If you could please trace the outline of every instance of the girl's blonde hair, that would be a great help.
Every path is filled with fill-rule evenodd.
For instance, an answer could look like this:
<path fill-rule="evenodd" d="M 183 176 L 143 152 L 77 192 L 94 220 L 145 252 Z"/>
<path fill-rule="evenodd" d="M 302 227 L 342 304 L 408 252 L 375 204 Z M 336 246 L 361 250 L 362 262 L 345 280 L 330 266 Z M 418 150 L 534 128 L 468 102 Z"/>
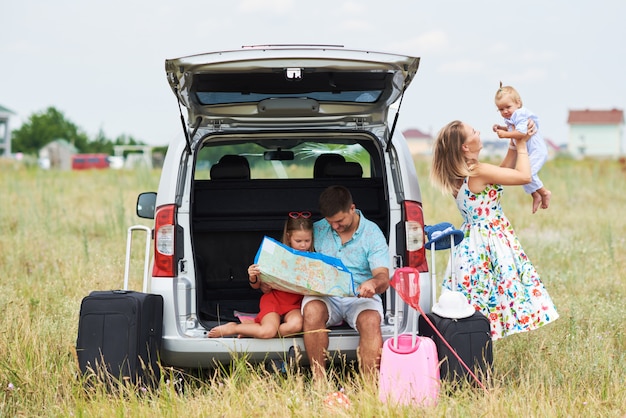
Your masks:
<path fill-rule="evenodd" d="M 472 169 L 476 162 L 466 160 L 462 150 L 462 146 L 466 140 L 466 134 L 463 123 L 460 121 L 456 120 L 449 123 L 440 130 L 434 142 L 432 164 L 430 175 L 431 184 L 441 189 L 442 193 L 456 193 L 461 184 L 460 180 L 472 175 Z"/>
<path fill-rule="evenodd" d="M 506 95 L 510 96 L 514 101 L 518 102 L 520 106 L 524 106 L 522 100 L 519 94 L 515 88 L 511 86 L 503 86 L 500 80 L 500 86 L 495 95 L 495 100 L 496 102 Z"/>
<path fill-rule="evenodd" d="M 290 247 L 290 237 L 294 231 L 300 230 L 305 231 L 310 231 L 312 235 L 311 247 L 309 251 L 314 251 L 313 230 L 313 222 L 311 218 L 306 218 L 300 217 L 296 218 L 288 217 L 283 230 L 282 243 Z"/>

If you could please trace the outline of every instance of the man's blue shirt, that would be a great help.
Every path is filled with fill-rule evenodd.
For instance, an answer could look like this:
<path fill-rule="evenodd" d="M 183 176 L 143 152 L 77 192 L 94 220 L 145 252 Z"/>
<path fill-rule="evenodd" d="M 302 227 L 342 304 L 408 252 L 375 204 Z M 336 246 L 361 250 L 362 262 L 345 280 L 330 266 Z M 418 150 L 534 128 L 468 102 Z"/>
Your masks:
<path fill-rule="evenodd" d="M 379 227 L 373 222 L 365 218 L 361 212 L 357 210 L 360 217 L 359 225 L 351 239 L 343 245 L 340 237 L 325 219 L 321 219 L 314 224 L 314 244 L 316 252 L 341 259 L 345 266 L 352 272 L 355 286 L 359 286 L 363 282 L 372 278 L 372 270 L 383 267 L 390 269 L 389 249 L 385 238 Z"/>

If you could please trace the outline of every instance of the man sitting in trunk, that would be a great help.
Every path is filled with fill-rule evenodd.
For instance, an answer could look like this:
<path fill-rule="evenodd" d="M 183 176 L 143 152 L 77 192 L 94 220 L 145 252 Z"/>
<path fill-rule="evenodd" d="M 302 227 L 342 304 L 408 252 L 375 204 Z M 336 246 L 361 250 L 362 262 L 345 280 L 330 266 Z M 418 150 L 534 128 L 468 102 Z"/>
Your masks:
<path fill-rule="evenodd" d="M 356 208 L 349 190 L 342 186 L 331 186 L 321 193 L 319 200 L 319 207 L 323 218 L 314 224 L 314 237 L 317 252 L 341 259 L 353 274 L 357 292 L 357 297 L 305 296 L 302 303 L 304 341 L 305 347 L 315 379 L 324 378 L 326 368 L 326 352 L 329 342 L 327 327 L 339 324 L 343 321 L 360 333 L 358 355 L 361 371 L 368 374 L 374 374 L 379 366 L 382 343 L 381 324 L 383 316 L 382 300 L 379 295 L 389 288 L 389 250 L 385 237 L 377 225 L 364 217 L 362 213 Z"/>

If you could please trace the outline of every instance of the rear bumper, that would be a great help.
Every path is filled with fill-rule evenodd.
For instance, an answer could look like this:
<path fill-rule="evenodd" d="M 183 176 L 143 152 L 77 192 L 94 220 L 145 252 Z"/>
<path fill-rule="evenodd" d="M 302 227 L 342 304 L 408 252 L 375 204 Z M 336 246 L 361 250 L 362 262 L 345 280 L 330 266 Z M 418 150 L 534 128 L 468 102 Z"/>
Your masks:
<path fill-rule="evenodd" d="M 161 365 L 188 368 L 210 368 L 229 363 L 234 359 L 241 357 L 254 364 L 274 360 L 287 359 L 290 352 L 298 352 L 303 354 L 299 361 L 303 365 L 308 365 L 308 360 L 304 348 L 304 343 L 302 337 L 292 338 L 278 338 L 266 339 L 244 338 L 221 338 L 169 337 L 165 336 L 162 341 L 161 350 Z M 331 337 L 329 343 L 329 351 L 332 357 L 338 356 L 349 361 L 356 359 L 356 350 L 359 340 L 358 334 L 353 336 L 345 336 Z"/>
<path fill-rule="evenodd" d="M 212 368 L 218 365 L 228 364 L 235 358 L 245 357 L 250 363 L 261 363 L 272 360 L 286 359 L 290 350 L 301 353 L 300 364 L 309 365 L 302 337 L 262 339 L 226 337 L 228 338 L 207 338 L 205 329 L 201 326 L 185 334 L 176 326 L 174 311 L 167 308 L 173 306 L 174 302 L 171 292 L 160 291 L 166 301 L 164 316 L 163 338 L 161 348 L 161 365 L 185 368 Z M 349 361 L 355 360 L 360 337 L 356 331 L 343 329 L 330 331 L 328 350 L 332 358 L 340 358 Z M 430 274 L 422 272 L 420 276 L 420 305 L 426 313 L 430 313 L 433 299 Z M 402 302 L 398 333 L 410 333 L 417 329 L 417 313 Z M 396 332 L 393 325 L 385 325 L 381 328 L 383 340 L 393 337 Z M 392 315 L 394 304 L 389 300 L 387 313 Z M 387 321 L 390 315 L 386 315 Z"/>

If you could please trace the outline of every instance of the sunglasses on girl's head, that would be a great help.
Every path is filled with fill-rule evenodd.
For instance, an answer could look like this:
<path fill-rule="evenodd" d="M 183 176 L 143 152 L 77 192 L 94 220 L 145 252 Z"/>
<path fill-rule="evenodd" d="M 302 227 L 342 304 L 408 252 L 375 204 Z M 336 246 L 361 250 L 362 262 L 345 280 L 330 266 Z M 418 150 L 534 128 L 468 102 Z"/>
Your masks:
<path fill-rule="evenodd" d="M 311 212 L 305 211 L 301 212 L 297 212 L 296 211 L 292 212 L 289 212 L 289 217 L 294 219 L 303 218 L 307 219 L 311 217 L 312 216 Z"/>

